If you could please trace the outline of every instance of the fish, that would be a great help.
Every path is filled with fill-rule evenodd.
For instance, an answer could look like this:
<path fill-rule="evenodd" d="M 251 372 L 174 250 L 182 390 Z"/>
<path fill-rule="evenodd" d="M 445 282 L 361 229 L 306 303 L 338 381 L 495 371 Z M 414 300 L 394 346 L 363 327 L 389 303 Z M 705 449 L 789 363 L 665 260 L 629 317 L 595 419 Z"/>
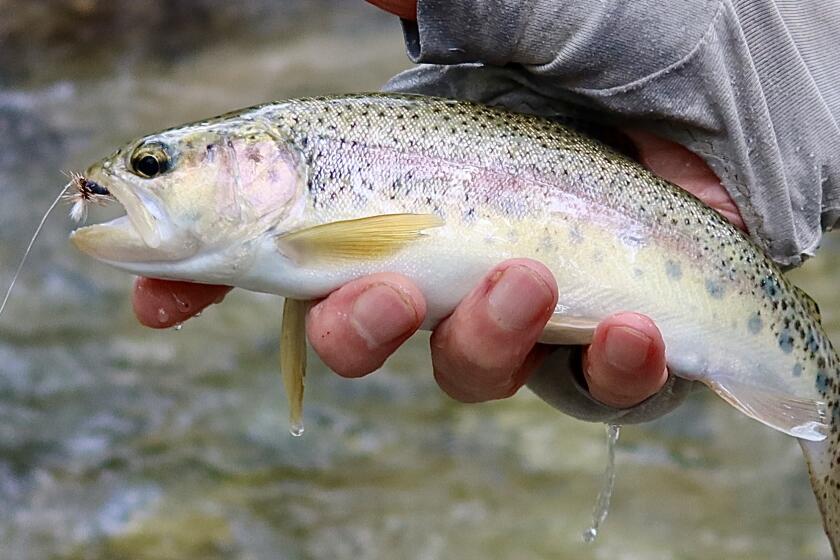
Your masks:
<path fill-rule="evenodd" d="M 85 171 L 84 178 L 92 192 L 104 192 L 125 208 L 125 217 L 76 229 L 69 238 L 79 250 L 114 267 L 142 276 L 235 286 L 287 298 L 281 357 L 295 430 L 300 431 L 305 349 L 303 329 L 306 306 L 351 280 L 382 271 L 400 272 L 414 281 L 427 300 L 427 316 L 421 328 L 433 329 L 493 266 L 508 258 L 525 257 L 542 261 L 556 276 L 560 298 L 540 340 L 554 344 L 586 344 L 599 320 L 624 309 L 646 314 L 656 322 L 666 343 L 668 369 L 673 375 L 702 382 L 740 412 L 800 441 L 832 550 L 840 552 L 840 360 L 821 324 L 817 303 L 793 284 L 750 238 L 692 195 L 653 174 L 628 157 L 588 135 L 554 120 L 461 101 L 413 95 L 357 94 L 295 99 L 269 103 L 151 134 L 129 143 Z M 529 385 L 539 396 L 540 384 Z"/>

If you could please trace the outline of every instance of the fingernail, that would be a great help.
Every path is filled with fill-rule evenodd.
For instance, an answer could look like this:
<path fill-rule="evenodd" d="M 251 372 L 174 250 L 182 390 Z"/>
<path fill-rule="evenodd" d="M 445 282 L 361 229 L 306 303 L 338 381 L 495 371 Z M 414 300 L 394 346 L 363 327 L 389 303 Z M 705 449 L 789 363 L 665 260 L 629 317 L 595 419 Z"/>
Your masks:
<path fill-rule="evenodd" d="M 642 366 L 646 361 L 653 343 L 650 337 L 638 330 L 622 326 L 615 326 L 608 329 L 605 339 L 605 353 L 607 361 L 610 365 L 621 370 L 634 370 Z"/>
<path fill-rule="evenodd" d="M 356 299 L 351 312 L 350 321 L 355 330 L 366 342 L 370 349 L 378 348 L 405 335 L 417 325 L 417 313 L 410 299 L 388 284 L 376 284 L 361 293 Z"/>
<path fill-rule="evenodd" d="M 517 265 L 508 268 L 503 271 L 495 282 L 489 294 L 489 308 L 493 318 L 503 330 L 514 331 L 523 330 L 532 326 L 535 321 L 546 313 L 548 303 L 552 298 L 551 291 L 543 279 L 526 267 Z"/>

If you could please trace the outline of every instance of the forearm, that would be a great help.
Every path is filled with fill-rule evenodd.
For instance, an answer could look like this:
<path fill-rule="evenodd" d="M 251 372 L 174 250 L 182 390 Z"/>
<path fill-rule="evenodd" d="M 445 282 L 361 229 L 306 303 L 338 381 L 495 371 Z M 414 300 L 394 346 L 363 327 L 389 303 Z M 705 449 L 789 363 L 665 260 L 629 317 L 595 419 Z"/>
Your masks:
<path fill-rule="evenodd" d="M 417 20 L 404 23 L 409 54 L 415 62 L 442 64 L 477 62 L 499 66 L 514 64 L 528 66 L 535 73 L 551 75 L 555 86 L 599 88 L 612 87 L 633 81 L 669 66 L 690 53 L 702 39 L 716 13 L 716 2 L 708 0 L 683 0 L 669 5 L 667 10 L 650 8 L 662 4 L 653 0 L 642 0 L 630 3 L 619 0 L 610 0 L 594 3 L 588 0 L 535 0 L 528 2 L 517 0 L 419 0 L 416 7 Z M 645 29 L 646 44 L 644 49 L 638 48 L 638 37 L 627 33 L 627 29 Z"/>

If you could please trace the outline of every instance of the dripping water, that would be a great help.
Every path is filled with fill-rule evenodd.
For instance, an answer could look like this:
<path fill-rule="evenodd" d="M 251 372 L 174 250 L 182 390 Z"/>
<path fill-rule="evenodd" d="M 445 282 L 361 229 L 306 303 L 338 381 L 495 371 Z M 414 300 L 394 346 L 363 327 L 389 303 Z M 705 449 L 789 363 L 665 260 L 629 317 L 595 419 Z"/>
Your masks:
<path fill-rule="evenodd" d="M 589 543 L 593 542 L 597 537 L 600 527 L 606 519 L 608 513 L 615 482 L 615 450 L 620 433 L 620 426 L 616 424 L 608 424 L 606 427 L 607 441 L 607 462 L 602 479 L 602 484 L 598 494 L 593 512 L 592 525 L 582 533 L 584 542 Z"/>
<path fill-rule="evenodd" d="M 291 435 L 295 437 L 299 437 L 303 435 L 304 431 L 304 426 L 302 422 L 295 422 L 291 424 L 289 431 Z"/>

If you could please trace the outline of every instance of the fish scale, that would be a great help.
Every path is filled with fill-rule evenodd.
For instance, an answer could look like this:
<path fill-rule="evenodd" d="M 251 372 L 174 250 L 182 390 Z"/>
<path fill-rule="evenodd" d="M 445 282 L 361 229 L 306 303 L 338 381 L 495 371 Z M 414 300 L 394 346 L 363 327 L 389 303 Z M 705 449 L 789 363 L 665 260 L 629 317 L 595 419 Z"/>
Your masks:
<path fill-rule="evenodd" d="M 435 327 L 495 264 L 512 257 L 536 258 L 552 269 L 561 298 L 543 337 L 554 342 L 583 340 L 594 324 L 616 311 L 634 310 L 654 319 L 666 342 L 669 370 L 675 375 L 703 382 L 740 411 L 776 429 L 800 438 L 832 548 L 840 546 L 840 459 L 837 355 L 823 330 L 813 301 L 789 282 L 776 265 L 739 230 L 687 192 L 659 178 L 615 150 L 559 122 L 470 103 L 418 96 L 364 94 L 300 99 L 263 105 L 153 134 L 129 144 L 87 171 L 86 177 L 107 189 L 127 209 L 127 219 L 76 230 L 72 237 L 78 247 L 99 259 L 137 274 L 210 283 L 224 283 L 304 301 L 320 298 L 352 279 L 380 271 L 401 272 L 412 279 L 427 299 L 426 329 Z M 131 163 L 151 153 L 167 158 L 158 177 L 141 176 Z M 302 396 L 301 375 L 289 385 Z"/>

